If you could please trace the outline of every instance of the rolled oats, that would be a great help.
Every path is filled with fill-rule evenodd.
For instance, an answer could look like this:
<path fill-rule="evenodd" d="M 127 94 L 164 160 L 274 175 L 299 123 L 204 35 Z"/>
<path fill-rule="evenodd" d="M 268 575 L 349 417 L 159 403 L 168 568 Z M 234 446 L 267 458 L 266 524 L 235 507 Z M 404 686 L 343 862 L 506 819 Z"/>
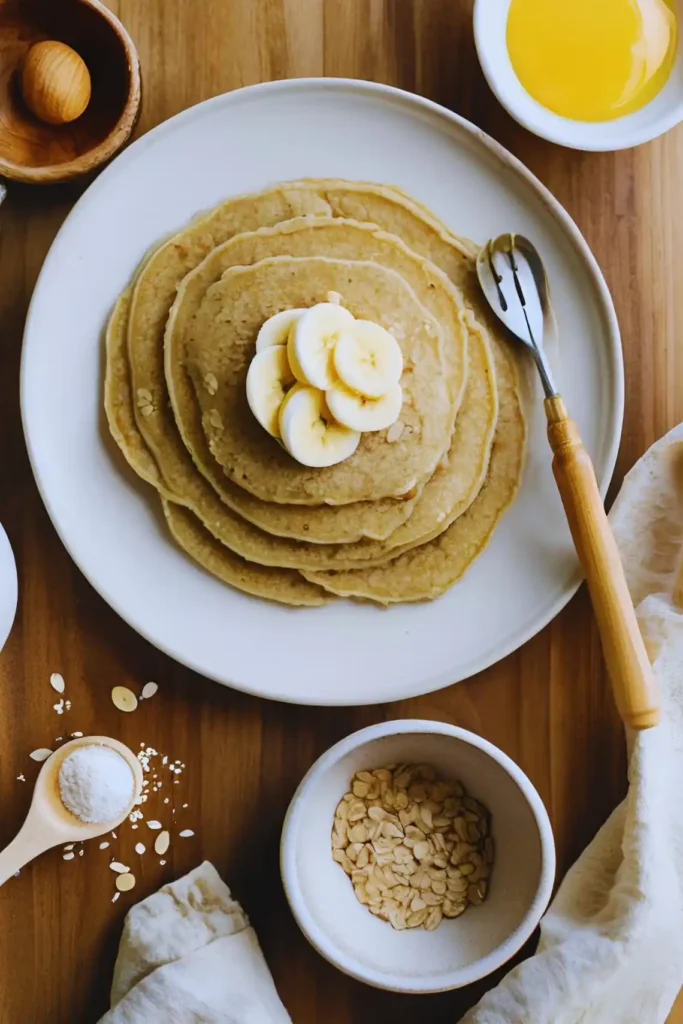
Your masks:
<path fill-rule="evenodd" d="M 456 918 L 471 905 L 480 905 L 486 897 L 494 852 L 487 809 L 467 795 L 461 784 L 440 779 L 432 766 L 403 764 L 357 773 L 336 809 L 331 835 L 332 857 L 350 877 L 357 900 L 397 930 L 422 927 L 435 930 L 444 918 Z"/>

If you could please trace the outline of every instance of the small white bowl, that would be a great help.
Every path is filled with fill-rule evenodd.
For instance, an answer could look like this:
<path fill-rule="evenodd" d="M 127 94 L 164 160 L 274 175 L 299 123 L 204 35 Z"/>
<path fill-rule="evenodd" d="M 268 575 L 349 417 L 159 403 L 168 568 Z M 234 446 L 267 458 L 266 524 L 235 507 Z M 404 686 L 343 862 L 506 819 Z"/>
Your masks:
<path fill-rule="evenodd" d="M 0 652 L 10 632 L 14 620 L 18 597 L 18 584 L 16 566 L 12 550 L 5 531 L 0 524 Z"/>
<path fill-rule="evenodd" d="M 633 147 L 656 138 L 683 120 L 683 0 L 676 0 L 676 11 L 679 18 L 678 48 L 671 74 L 664 87 L 646 106 L 635 112 L 613 120 L 596 122 L 586 122 L 562 117 L 548 110 L 531 97 L 519 80 L 512 66 L 506 43 L 507 18 L 511 0 L 474 0 L 474 35 L 478 56 L 485 76 L 493 92 L 512 117 L 529 130 L 550 141 L 567 147 L 589 151 L 610 151 Z"/>
<path fill-rule="evenodd" d="M 555 871 L 555 851 L 550 821 L 538 793 L 521 769 L 499 749 L 471 732 L 439 722 L 404 720 L 384 723 L 358 731 L 330 748 L 311 768 L 294 794 L 284 823 L 281 846 L 281 870 L 286 895 L 299 926 L 316 950 L 335 966 L 356 979 L 386 990 L 411 993 L 431 993 L 462 987 L 487 975 L 509 960 L 532 935 L 550 899 Z M 331 856 L 331 834 L 335 809 L 356 771 L 375 769 L 393 763 L 429 763 L 445 777 L 460 780 L 471 795 L 488 807 L 496 850 L 488 897 L 480 907 L 471 907 L 458 919 L 446 920 L 432 933 L 422 928 L 400 932 L 374 916 L 356 900 L 349 878 Z"/>

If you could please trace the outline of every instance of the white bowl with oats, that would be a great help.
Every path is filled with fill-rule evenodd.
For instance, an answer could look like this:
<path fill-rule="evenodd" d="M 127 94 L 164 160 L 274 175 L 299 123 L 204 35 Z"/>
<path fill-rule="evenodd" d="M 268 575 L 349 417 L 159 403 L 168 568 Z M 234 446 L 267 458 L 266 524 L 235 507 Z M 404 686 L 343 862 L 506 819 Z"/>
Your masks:
<path fill-rule="evenodd" d="M 340 741 L 317 760 L 296 790 L 284 823 L 281 846 L 281 870 L 285 891 L 294 915 L 306 937 L 322 956 L 348 975 L 379 988 L 406 993 L 432 993 L 461 987 L 484 977 L 508 961 L 532 935 L 550 899 L 555 873 L 555 849 L 550 821 L 538 793 L 522 770 L 498 748 L 471 732 L 440 722 L 405 720 L 372 725 Z"/>

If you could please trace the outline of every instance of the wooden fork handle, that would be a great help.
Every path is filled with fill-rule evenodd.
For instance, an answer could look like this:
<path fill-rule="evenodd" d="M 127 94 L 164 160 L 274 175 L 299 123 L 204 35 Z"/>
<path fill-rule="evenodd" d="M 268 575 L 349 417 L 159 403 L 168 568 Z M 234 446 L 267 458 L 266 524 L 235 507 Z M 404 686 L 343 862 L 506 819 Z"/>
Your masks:
<path fill-rule="evenodd" d="M 553 470 L 578 555 L 584 571 L 599 629 L 606 663 L 611 679 L 617 707 L 625 723 L 635 729 L 645 729 L 658 724 L 660 711 L 657 688 L 628 589 L 617 545 L 606 515 L 591 460 L 582 443 L 577 426 L 568 416 L 564 403 L 559 395 L 545 400 L 549 441 L 554 454 Z"/>

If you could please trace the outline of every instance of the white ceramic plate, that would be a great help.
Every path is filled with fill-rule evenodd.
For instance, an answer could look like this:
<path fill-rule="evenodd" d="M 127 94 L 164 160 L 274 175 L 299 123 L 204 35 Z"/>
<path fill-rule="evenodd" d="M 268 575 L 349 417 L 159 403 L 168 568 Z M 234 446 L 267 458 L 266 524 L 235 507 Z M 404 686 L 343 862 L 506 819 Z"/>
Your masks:
<path fill-rule="evenodd" d="M 112 305 L 146 251 L 157 240 L 226 197 L 290 178 L 333 176 L 395 183 L 429 206 L 455 230 L 480 242 L 507 229 L 532 237 L 547 260 L 563 346 L 559 379 L 605 490 L 613 468 L 622 419 L 623 389 L 621 353 L 614 311 L 601 274 L 578 230 L 553 198 L 522 165 L 472 125 L 433 103 L 383 86 L 347 80 L 300 80 L 257 86 L 215 98 L 168 121 L 131 146 L 90 187 L 63 225 L 46 259 L 31 304 L 25 333 L 21 384 L 24 425 L 34 473 L 53 522 L 76 563 L 111 606 L 140 633 L 177 660 L 220 682 L 272 698 L 318 704 L 377 703 L 430 691 L 482 670 L 522 644 L 556 615 L 578 586 L 578 567 L 552 477 L 541 408 L 535 410 L 521 495 L 499 525 L 489 548 L 457 586 L 436 603 L 381 609 L 345 601 L 315 610 L 291 610 L 243 596 L 204 573 L 175 548 L 160 521 L 155 494 L 132 477 L 109 440 L 102 416 L 102 330 Z"/>

